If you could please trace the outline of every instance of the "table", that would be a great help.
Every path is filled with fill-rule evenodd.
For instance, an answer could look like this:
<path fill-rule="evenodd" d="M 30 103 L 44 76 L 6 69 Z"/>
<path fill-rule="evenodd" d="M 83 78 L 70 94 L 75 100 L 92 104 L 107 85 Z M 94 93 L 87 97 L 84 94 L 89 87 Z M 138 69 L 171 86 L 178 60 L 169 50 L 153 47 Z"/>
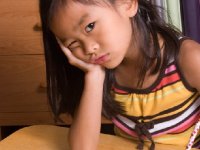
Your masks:
<path fill-rule="evenodd" d="M 69 150 L 68 144 L 67 143 L 67 139 L 68 129 L 69 128 L 52 125 L 35 125 L 27 127 L 26 127 L 19 130 L 15 132 L 0 142 L 0 150 L 52 150 Z M 98 150 L 132 150 L 136 149 L 137 144 L 132 141 L 119 137 L 112 135 L 105 134 L 101 134 L 100 137 L 99 145 L 98 146 Z M 176 146 L 172 145 L 168 145 L 156 144 L 156 150 L 185 150 L 185 148 L 183 147 Z M 144 150 L 148 150 L 149 144 L 145 143 L 145 147 Z"/>

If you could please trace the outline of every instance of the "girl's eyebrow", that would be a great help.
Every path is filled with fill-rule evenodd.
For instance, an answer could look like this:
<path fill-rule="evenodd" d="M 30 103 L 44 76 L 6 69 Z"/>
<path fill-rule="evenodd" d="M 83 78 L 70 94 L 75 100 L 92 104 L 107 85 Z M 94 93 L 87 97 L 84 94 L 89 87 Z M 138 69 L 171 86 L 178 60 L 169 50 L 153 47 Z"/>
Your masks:
<path fill-rule="evenodd" d="M 85 20 L 85 19 L 89 17 L 89 14 L 87 13 L 83 15 L 82 15 L 80 19 L 79 18 L 78 26 L 80 26 Z"/>

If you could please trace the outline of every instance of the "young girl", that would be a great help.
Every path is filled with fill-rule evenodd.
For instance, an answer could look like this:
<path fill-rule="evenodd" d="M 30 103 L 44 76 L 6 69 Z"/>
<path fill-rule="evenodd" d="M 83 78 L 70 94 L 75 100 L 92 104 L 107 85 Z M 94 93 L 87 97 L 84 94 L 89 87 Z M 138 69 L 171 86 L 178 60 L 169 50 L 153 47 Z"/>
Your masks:
<path fill-rule="evenodd" d="M 117 135 L 138 141 L 138 149 L 143 149 L 144 141 L 151 141 L 151 150 L 155 149 L 155 143 L 168 144 L 172 144 L 186 146 L 188 142 L 195 124 L 199 118 L 200 109 L 200 66 L 200 45 L 194 41 L 184 37 L 172 27 L 164 22 L 158 15 L 156 7 L 147 0 L 44 0 L 40 0 L 40 12 L 42 21 L 46 63 L 48 88 L 48 94 L 51 106 L 56 116 L 62 113 L 67 112 L 73 116 L 73 122 L 70 129 L 69 138 L 69 143 L 72 150 L 95 150 L 97 146 L 101 122 L 101 114 L 112 120 L 115 125 L 115 131 Z M 200 146 L 197 138 L 194 147 Z"/>

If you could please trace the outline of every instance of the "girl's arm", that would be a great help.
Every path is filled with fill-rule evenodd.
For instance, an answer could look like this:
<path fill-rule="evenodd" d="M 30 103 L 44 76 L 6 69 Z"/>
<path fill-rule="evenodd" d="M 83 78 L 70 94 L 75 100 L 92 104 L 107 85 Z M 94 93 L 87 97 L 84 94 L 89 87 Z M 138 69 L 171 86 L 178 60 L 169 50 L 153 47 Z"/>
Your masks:
<path fill-rule="evenodd" d="M 70 50 L 63 46 L 61 42 L 57 39 L 58 42 L 61 48 L 67 57 L 69 61 L 70 64 L 75 66 L 81 69 L 85 72 L 85 78 L 84 87 L 79 106 L 76 113 L 69 131 L 69 142 L 71 150 L 95 150 L 97 147 L 99 136 L 101 124 L 102 98 L 103 100 L 103 85 L 105 77 L 105 73 L 104 68 L 98 65 L 86 63 L 75 57 L 70 51 Z"/>
<path fill-rule="evenodd" d="M 192 40 L 184 40 L 180 48 L 179 61 L 180 68 L 183 73 L 183 74 L 187 81 L 192 87 L 197 89 L 200 94 L 200 44 Z"/>
<path fill-rule="evenodd" d="M 192 87 L 197 89 L 200 94 L 200 44 L 197 43 L 197 42 L 190 40 L 184 40 L 182 44 L 180 49 L 179 60 L 179 64 L 184 75 L 184 76 L 188 82 Z M 190 139 L 188 142 L 188 144 L 186 150 L 190 150 L 192 147 L 197 134 L 199 132 L 200 126 L 200 117 L 199 119 L 195 126 L 194 130 L 191 135 Z"/>
<path fill-rule="evenodd" d="M 71 150 L 95 150 L 97 147 L 99 137 L 101 121 L 101 120 L 102 98 L 104 77 L 99 75 L 98 72 L 91 72 L 85 74 L 85 83 L 83 92 L 79 107 L 70 129 L 69 136 L 69 140 L 71 148 Z"/>

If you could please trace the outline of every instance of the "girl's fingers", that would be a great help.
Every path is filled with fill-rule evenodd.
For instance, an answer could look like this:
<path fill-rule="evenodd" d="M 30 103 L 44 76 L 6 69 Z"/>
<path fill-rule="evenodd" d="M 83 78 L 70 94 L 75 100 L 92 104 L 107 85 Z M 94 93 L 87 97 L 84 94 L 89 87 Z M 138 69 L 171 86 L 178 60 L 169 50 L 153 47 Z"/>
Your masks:
<path fill-rule="evenodd" d="M 70 61 L 74 60 L 72 59 L 76 60 L 77 58 L 73 55 L 69 49 L 64 46 L 58 38 L 56 38 L 61 49 L 67 57 L 69 60 Z"/>
<path fill-rule="evenodd" d="M 68 59 L 68 60 L 70 64 L 75 66 L 83 70 L 83 71 L 87 71 L 87 68 L 92 64 L 89 64 L 75 57 L 68 48 L 65 47 L 58 38 L 56 38 L 58 43 L 61 48 L 61 49 L 64 53 Z"/>
<path fill-rule="evenodd" d="M 69 57 L 72 55 L 69 49 L 64 46 L 61 41 L 57 38 L 56 38 L 59 45 L 61 49 L 65 54 L 68 58 Z"/>

